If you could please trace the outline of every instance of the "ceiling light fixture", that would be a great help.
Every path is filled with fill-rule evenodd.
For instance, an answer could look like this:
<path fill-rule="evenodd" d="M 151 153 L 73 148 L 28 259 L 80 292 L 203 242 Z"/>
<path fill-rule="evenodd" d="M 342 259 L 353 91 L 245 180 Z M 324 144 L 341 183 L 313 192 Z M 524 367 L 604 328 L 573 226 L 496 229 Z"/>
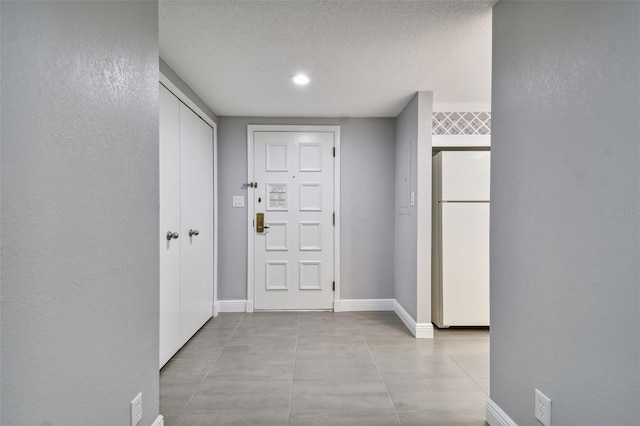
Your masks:
<path fill-rule="evenodd" d="M 306 75 L 301 73 L 299 74 L 293 75 L 291 78 L 293 82 L 297 85 L 306 85 L 310 82 L 310 78 Z"/>

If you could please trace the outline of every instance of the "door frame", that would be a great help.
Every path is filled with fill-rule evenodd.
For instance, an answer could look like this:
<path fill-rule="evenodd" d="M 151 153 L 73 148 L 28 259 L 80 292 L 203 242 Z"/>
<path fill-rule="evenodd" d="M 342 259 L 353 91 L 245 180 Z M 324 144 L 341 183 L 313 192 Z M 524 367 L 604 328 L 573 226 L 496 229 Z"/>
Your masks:
<path fill-rule="evenodd" d="M 335 284 L 334 299 L 334 308 L 336 300 L 340 300 L 340 180 L 340 125 L 256 125 L 248 124 L 247 129 L 247 182 L 254 182 L 254 131 L 290 132 L 330 132 L 334 134 L 334 144 L 335 150 L 333 184 L 333 196 L 335 219 L 333 257 L 333 273 Z M 255 232 L 253 232 L 253 220 L 255 213 L 255 206 L 253 194 L 248 192 L 247 201 L 247 293 L 246 312 L 253 312 L 254 308 L 255 262 Z M 252 187 L 246 190 L 253 191 Z"/>

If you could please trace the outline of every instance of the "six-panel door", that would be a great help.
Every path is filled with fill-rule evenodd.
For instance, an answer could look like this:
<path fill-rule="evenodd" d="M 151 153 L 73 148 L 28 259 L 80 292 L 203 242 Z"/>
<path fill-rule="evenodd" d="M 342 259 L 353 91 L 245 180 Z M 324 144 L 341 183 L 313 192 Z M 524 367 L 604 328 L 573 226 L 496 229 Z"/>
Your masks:
<path fill-rule="evenodd" d="M 254 262 L 254 285 L 255 309 L 333 309 L 333 257 L 334 243 L 333 220 L 334 132 L 293 131 L 257 131 L 253 133 L 254 147 L 254 174 L 258 187 L 253 190 L 255 213 L 264 213 L 266 230 L 262 233 L 256 232 L 255 226 L 250 231 L 255 233 Z"/>

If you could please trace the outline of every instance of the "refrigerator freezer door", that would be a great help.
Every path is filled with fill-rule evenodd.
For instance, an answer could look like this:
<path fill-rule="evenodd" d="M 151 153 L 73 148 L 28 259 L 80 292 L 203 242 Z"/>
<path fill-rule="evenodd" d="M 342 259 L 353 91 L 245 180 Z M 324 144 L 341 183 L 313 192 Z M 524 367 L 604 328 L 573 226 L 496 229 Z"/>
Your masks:
<path fill-rule="evenodd" d="M 442 305 L 442 322 L 444 326 L 489 326 L 489 203 L 447 203 L 442 205 L 441 263 L 442 285 L 441 289 Z"/>
<path fill-rule="evenodd" d="M 441 157 L 441 184 L 440 201 L 489 201 L 490 191 L 490 152 L 486 151 L 449 151 L 440 153 Z"/>

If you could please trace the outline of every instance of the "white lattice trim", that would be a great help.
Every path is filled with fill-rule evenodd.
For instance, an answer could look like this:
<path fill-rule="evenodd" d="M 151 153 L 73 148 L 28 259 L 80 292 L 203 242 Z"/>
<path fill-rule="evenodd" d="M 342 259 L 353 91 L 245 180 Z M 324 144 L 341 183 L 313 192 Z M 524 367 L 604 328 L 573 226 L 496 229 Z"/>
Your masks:
<path fill-rule="evenodd" d="M 487 135 L 491 133 L 491 112 L 434 112 L 432 120 L 432 135 Z"/>

